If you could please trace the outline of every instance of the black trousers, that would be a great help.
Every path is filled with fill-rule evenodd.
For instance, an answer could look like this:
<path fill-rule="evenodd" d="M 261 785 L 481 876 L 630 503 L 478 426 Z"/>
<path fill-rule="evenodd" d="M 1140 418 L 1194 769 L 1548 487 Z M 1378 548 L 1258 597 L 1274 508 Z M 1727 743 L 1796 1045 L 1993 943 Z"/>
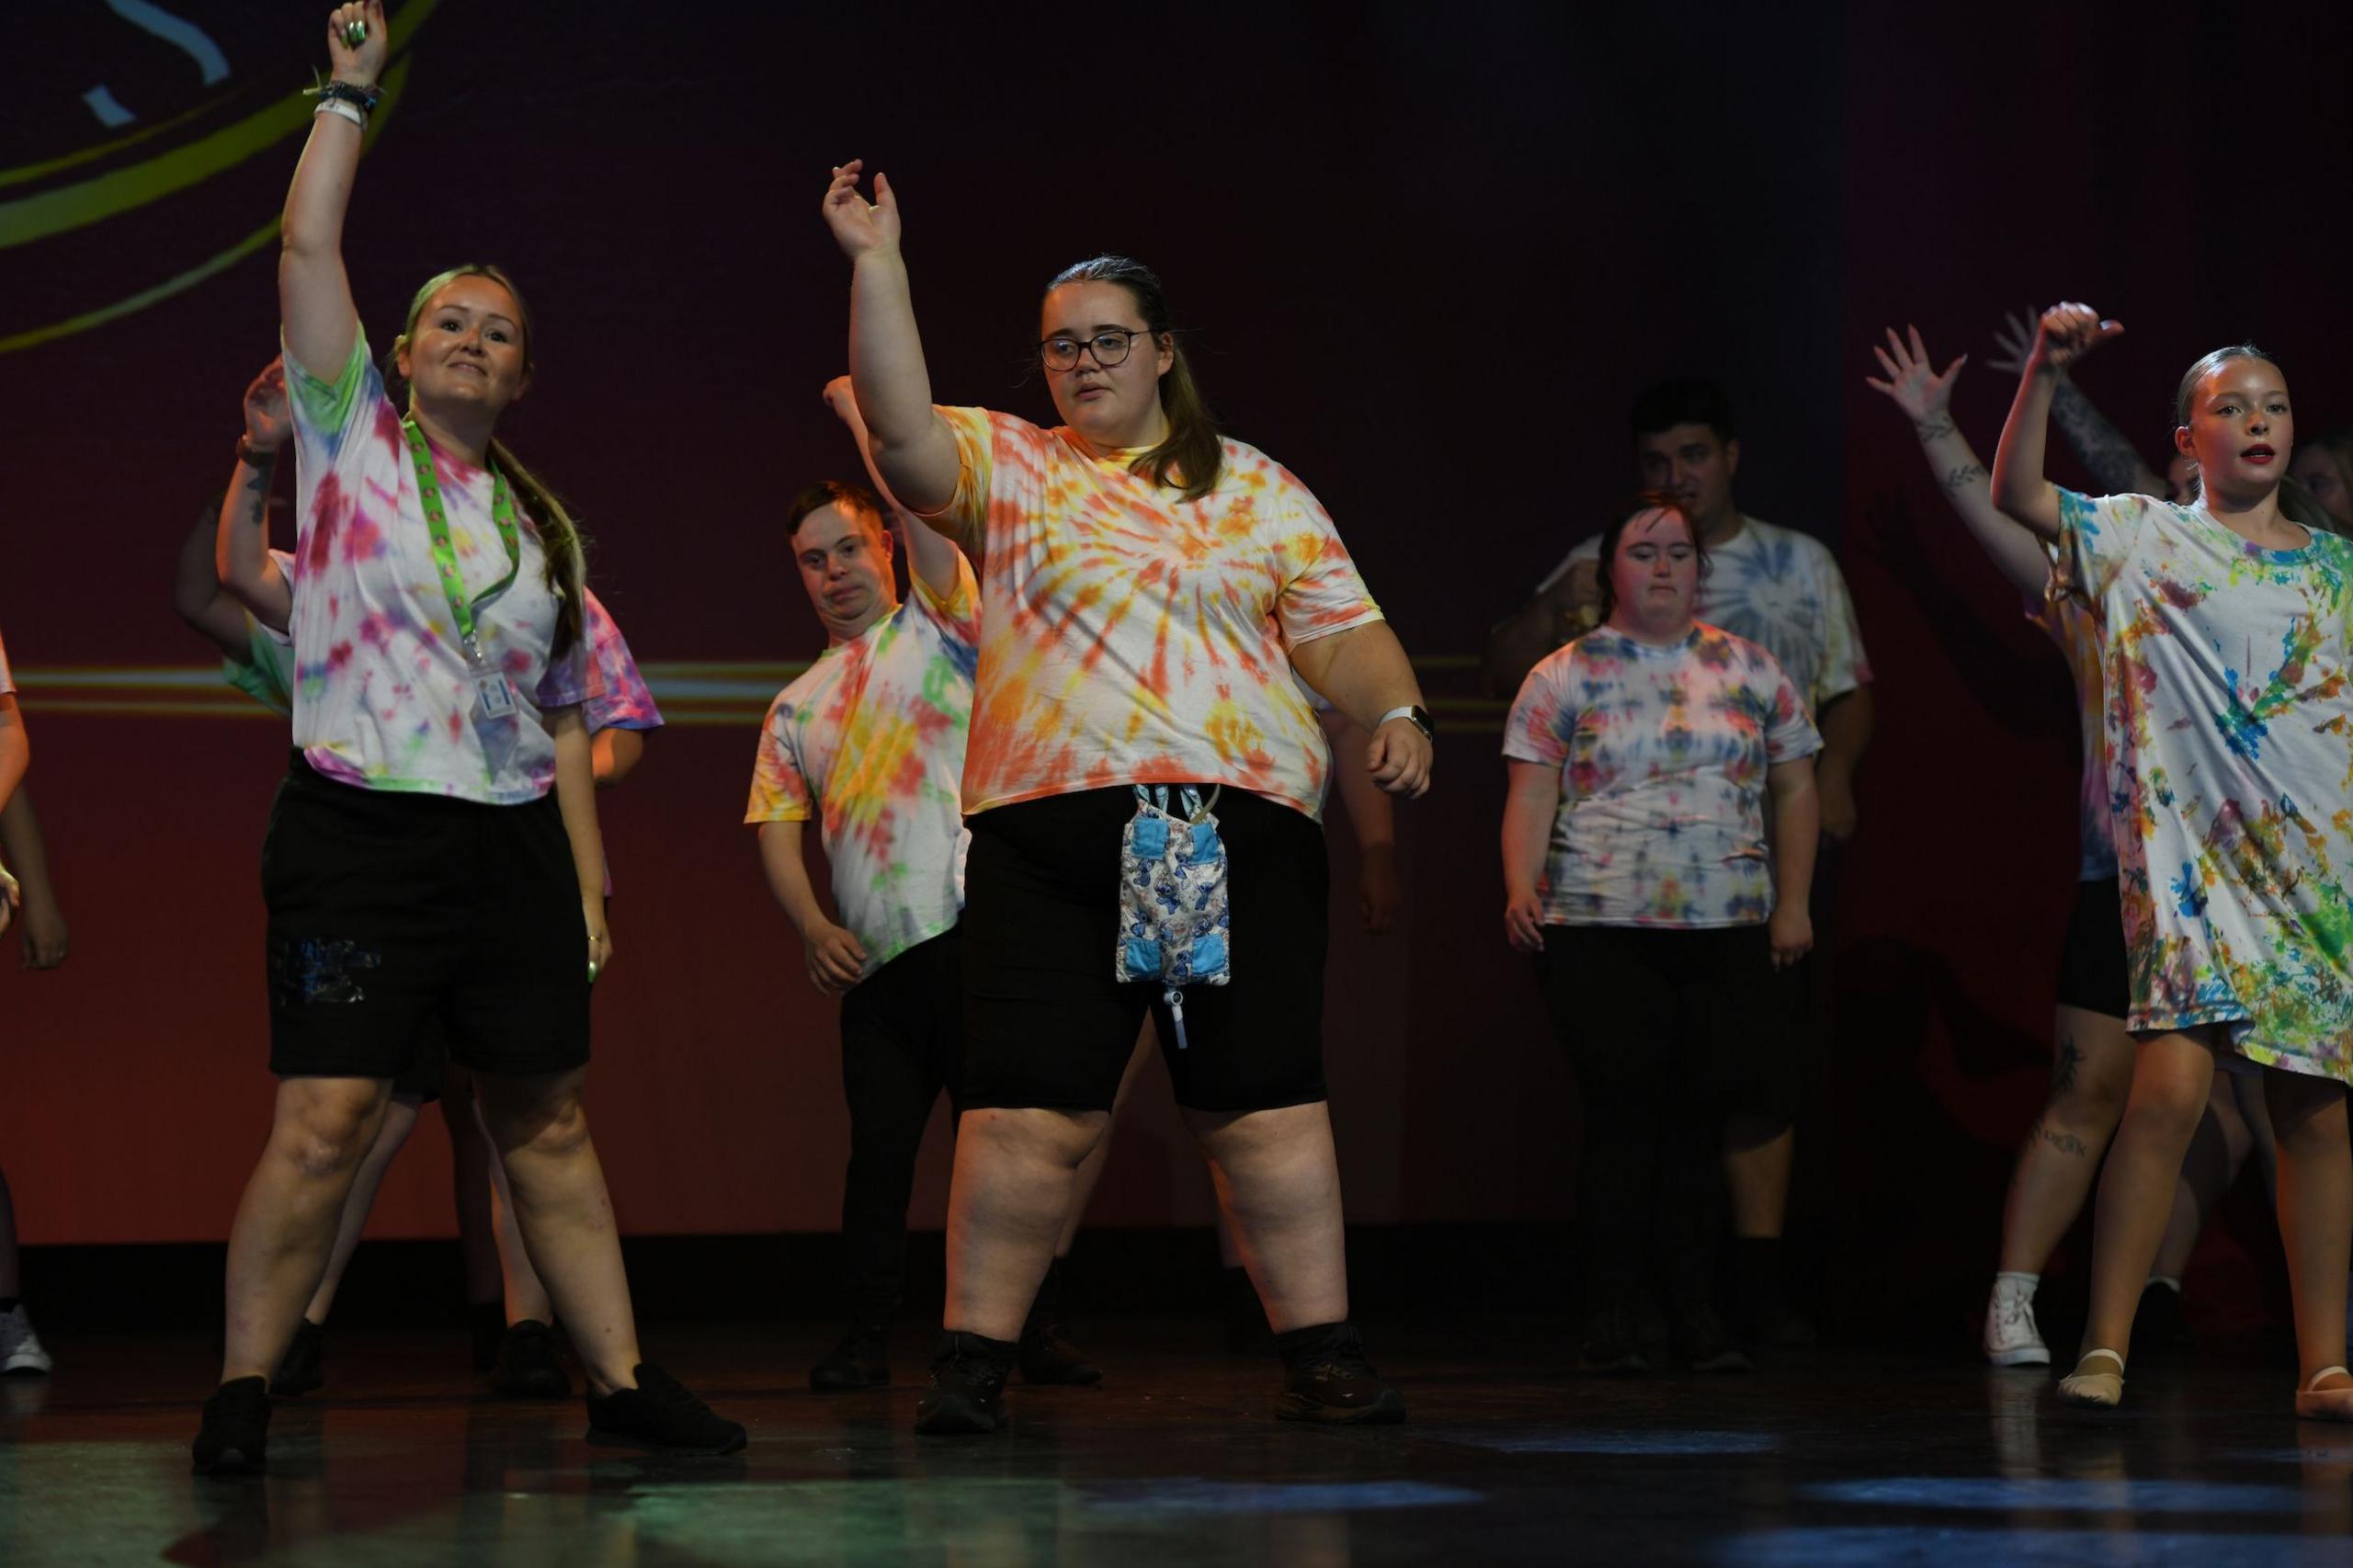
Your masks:
<path fill-rule="evenodd" d="M 1575 1074 L 1583 1112 L 1576 1207 L 1588 1307 L 1630 1306 L 1653 1269 L 1669 1312 L 1691 1311 L 1711 1301 L 1722 1187 L 1721 1151 L 1726 1104 L 1760 1049 L 1772 1055 L 1771 1037 L 1783 1014 L 1763 926 L 1698 930 L 1547 926 L 1539 970 L 1550 1013 Z"/>
<path fill-rule="evenodd" d="M 907 1215 L 917 1152 L 935 1101 L 944 1089 L 957 1109 L 962 1040 L 961 931 L 952 929 L 892 959 L 845 995 L 840 1015 L 844 1087 L 851 1121 L 851 1151 L 847 1171 L 842 1222 L 849 1305 L 858 1323 L 887 1324 L 902 1301 Z"/>

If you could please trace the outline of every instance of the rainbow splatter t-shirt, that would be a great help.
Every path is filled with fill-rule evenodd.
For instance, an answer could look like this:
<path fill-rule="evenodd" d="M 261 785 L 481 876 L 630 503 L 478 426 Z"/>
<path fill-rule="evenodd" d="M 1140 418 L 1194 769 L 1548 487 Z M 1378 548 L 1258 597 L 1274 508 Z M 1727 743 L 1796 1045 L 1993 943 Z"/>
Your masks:
<path fill-rule="evenodd" d="M 1331 767 L 1328 741 L 1291 673 L 1290 648 L 1381 618 L 1324 510 L 1296 478 L 1255 448 L 1227 438 L 1218 484 L 1196 503 L 1129 471 L 1137 451 L 1097 449 L 1069 428 L 1043 429 L 1012 415 L 972 408 L 941 408 L 962 460 L 957 493 L 939 518 L 984 565 L 978 687 L 963 784 L 969 813 L 1055 794 L 1135 783 L 1222 782 L 1318 816 Z"/>
<path fill-rule="evenodd" d="M 497 805 L 540 799 L 554 784 L 554 746 L 540 714 L 583 701 L 586 647 L 551 660 L 559 602 L 543 583 L 544 556 L 532 522 L 517 505 L 522 557 L 512 586 L 476 613 L 483 650 L 514 687 L 516 715 L 498 728 L 496 756 L 487 749 L 471 717 L 477 695 L 436 568 L 402 422 L 358 332 L 349 358 L 331 382 L 284 356 L 298 457 L 297 561 L 291 618 L 294 743 L 319 773 L 365 789 L 443 794 Z M 492 474 L 437 450 L 435 460 L 460 577 L 470 597 L 492 587 L 508 565 L 492 516 Z"/>
<path fill-rule="evenodd" d="M 582 709 L 584 724 L 592 733 L 608 729 L 648 731 L 663 727 L 664 721 L 619 626 L 594 592 L 584 588 L 584 635 L 590 647 Z"/>
<path fill-rule="evenodd" d="M 2062 490 L 2060 555 L 2070 582 L 2099 607 L 2105 653 L 2107 751 L 2131 988 L 2128 1027 L 2144 1031 L 2221 1024 L 2238 1054 L 2261 1064 L 2341 1080 L 2353 1079 L 2353 913 L 2342 879 L 2353 858 L 2353 690 L 2348 690 L 2347 636 L 2353 630 L 2353 542 L 2316 531 L 2302 549 L 2272 551 L 2252 544 L 2200 508 L 2133 494 L 2094 499 Z"/>
<path fill-rule="evenodd" d="M 867 951 L 866 975 L 892 958 L 955 926 L 963 901 L 964 865 L 969 841 L 960 801 L 980 637 L 980 589 L 968 562 L 959 554 L 957 588 L 943 601 L 913 572 L 909 598 L 851 641 L 835 643 L 774 699 L 763 726 L 745 823 L 818 821 L 839 920 Z"/>
<path fill-rule="evenodd" d="M 1506 720 L 1503 751 L 1511 760 L 1559 767 L 1563 789 L 1545 859 L 1544 923 L 1699 928 L 1754 925 L 1770 918 L 1774 902 L 1764 809 L 1769 767 L 1819 752 L 1822 744 L 1797 687 L 1765 649 L 1713 626 L 1699 623 L 1683 642 L 1666 647 L 1645 643 L 1607 626 L 1587 632 L 1539 662 L 1523 683 Z"/>
<path fill-rule="evenodd" d="M 2068 666 L 2077 700 L 2082 757 L 2079 783 L 2079 881 L 2099 881 L 2116 877 L 2118 864 L 2109 806 L 2110 790 L 2107 761 L 2101 631 L 2097 609 L 2067 587 L 2051 544 L 2043 545 L 2052 561 L 2053 578 L 2045 593 L 2029 600 L 2027 614 L 2058 645 Z"/>

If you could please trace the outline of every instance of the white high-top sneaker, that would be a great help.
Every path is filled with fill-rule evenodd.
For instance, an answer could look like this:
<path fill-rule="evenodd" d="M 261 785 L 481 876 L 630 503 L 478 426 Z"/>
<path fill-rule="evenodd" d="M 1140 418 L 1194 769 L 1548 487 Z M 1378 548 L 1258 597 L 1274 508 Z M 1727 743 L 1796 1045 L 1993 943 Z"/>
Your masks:
<path fill-rule="evenodd" d="M 1996 1367 L 2048 1366 L 2052 1358 L 2033 1315 L 2031 1295 L 2008 1281 L 1997 1279 L 1989 1296 L 1983 1342 L 1989 1363 Z"/>
<path fill-rule="evenodd" d="M 34 1331 L 26 1310 L 21 1302 L 0 1317 L 0 1374 L 47 1374 L 51 1369 L 51 1360 Z"/>

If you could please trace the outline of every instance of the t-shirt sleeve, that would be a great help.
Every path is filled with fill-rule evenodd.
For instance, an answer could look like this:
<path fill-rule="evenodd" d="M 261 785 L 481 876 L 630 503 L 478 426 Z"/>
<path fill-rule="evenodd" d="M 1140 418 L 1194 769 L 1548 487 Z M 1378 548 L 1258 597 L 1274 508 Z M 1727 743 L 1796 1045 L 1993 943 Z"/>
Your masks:
<path fill-rule="evenodd" d="M 793 710 L 781 694 L 772 704 L 763 726 L 745 822 L 748 823 L 808 821 L 813 817 L 813 798 L 793 744 Z"/>
<path fill-rule="evenodd" d="M 956 491 L 948 505 L 929 519 L 949 521 L 952 537 L 969 557 L 984 554 L 986 529 L 995 481 L 997 442 L 1005 426 L 1023 425 L 1019 421 L 979 408 L 939 406 L 936 411 L 948 426 L 959 450 L 960 471 Z"/>
<path fill-rule="evenodd" d="M 541 712 L 584 704 L 587 687 L 588 650 L 586 645 L 587 629 L 584 622 L 583 635 L 563 655 L 551 657 L 534 692 L 534 703 Z"/>
<path fill-rule="evenodd" d="M 2099 603 L 2124 570 L 2147 524 L 2153 504 L 2148 497 L 2131 494 L 2095 498 L 2062 488 L 2058 491 L 2062 527 L 2054 553 L 2055 570 L 2064 587 L 2078 593 L 2094 605 Z"/>
<path fill-rule="evenodd" d="M 583 703 L 583 721 L 591 733 L 614 728 L 646 731 L 662 727 L 664 721 L 619 626 L 592 591 L 584 590 L 584 613 L 590 654 L 585 673 L 585 684 Z"/>
<path fill-rule="evenodd" d="M 1780 764 L 1818 754 L 1823 748 L 1822 738 L 1809 717 L 1809 707 L 1779 664 L 1765 649 L 1755 650 L 1756 690 L 1763 700 L 1762 724 L 1768 762 Z"/>
<path fill-rule="evenodd" d="M 1820 546 L 1823 580 L 1820 594 L 1824 621 L 1824 653 L 1812 698 L 1816 711 L 1833 700 L 1872 682 L 1872 674 L 1863 647 L 1854 605 L 1843 574 L 1827 548 Z"/>
<path fill-rule="evenodd" d="M 1567 736 L 1573 718 L 1566 701 L 1574 643 L 1547 656 L 1529 671 L 1514 700 L 1504 726 L 1503 753 L 1506 759 L 1558 766 L 1565 762 L 1569 751 Z"/>
<path fill-rule="evenodd" d="M 1537 584 L 1534 592 L 1540 594 L 1549 591 L 1580 561 L 1597 561 L 1600 535 L 1590 535 L 1576 543 L 1553 569 Z"/>
<path fill-rule="evenodd" d="M 936 596 L 921 574 L 911 570 L 908 574 L 913 596 L 951 644 L 976 655 L 980 636 L 980 588 L 969 558 L 961 548 L 957 552 L 957 581 L 952 594 L 945 600 Z"/>
<path fill-rule="evenodd" d="M 368 433 L 384 423 L 396 426 L 399 417 L 386 396 L 381 372 L 370 359 L 364 333 L 355 332 L 351 354 L 335 381 L 323 381 L 297 363 L 290 352 L 284 358 L 296 459 L 309 502 L 297 512 L 297 558 L 324 562 L 335 531 L 351 513 L 358 500 Z"/>
<path fill-rule="evenodd" d="M 1274 608 L 1285 647 L 1290 648 L 1383 618 L 1330 518 L 1313 495 L 1287 472 L 1281 472 L 1280 537 L 1277 546 L 1281 584 Z"/>
<path fill-rule="evenodd" d="M 224 681 L 273 712 L 290 716 L 294 658 L 290 637 L 272 630 L 249 614 L 245 618 L 248 639 L 247 656 L 242 660 L 224 658 L 222 671 Z"/>

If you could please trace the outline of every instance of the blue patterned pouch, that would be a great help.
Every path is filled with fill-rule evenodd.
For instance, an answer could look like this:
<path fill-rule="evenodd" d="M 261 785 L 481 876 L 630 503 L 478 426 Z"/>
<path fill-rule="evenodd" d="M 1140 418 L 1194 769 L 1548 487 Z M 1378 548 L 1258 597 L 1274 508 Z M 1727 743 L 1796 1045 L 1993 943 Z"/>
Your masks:
<path fill-rule="evenodd" d="M 1220 790 L 1213 790 L 1207 804 L 1192 786 L 1180 790 L 1181 815 L 1170 812 L 1168 786 L 1135 787 L 1138 809 L 1124 830 L 1121 848 L 1120 927 L 1115 951 L 1115 978 L 1120 982 L 1160 983 L 1173 1016 L 1179 1050 L 1187 1048 L 1182 988 L 1188 985 L 1222 985 L 1230 981 L 1228 859 L 1211 810 Z"/>

